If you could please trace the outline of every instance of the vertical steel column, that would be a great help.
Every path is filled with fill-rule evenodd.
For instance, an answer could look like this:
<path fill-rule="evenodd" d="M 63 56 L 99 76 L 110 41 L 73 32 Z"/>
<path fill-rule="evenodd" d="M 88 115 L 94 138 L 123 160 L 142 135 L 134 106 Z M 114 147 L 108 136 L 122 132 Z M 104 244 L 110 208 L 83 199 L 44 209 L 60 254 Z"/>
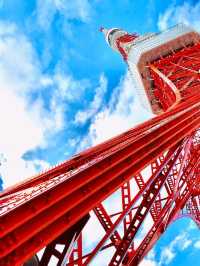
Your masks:
<path fill-rule="evenodd" d="M 130 185 L 130 181 L 129 181 L 125 183 L 124 184 L 121 188 L 122 207 L 122 211 L 124 211 L 130 203 L 131 201 L 131 194 Z M 124 224 L 124 232 L 125 232 L 129 225 L 132 219 L 132 212 L 130 211 L 125 218 L 123 222 Z"/>
<path fill-rule="evenodd" d="M 82 260 L 81 258 L 83 257 L 82 242 L 82 234 L 81 232 L 77 240 L 76 241 L 70 256 L 69 258 L 69 262 L 72 263 L 73 263 L 74 266 L 82 266 Z"/>

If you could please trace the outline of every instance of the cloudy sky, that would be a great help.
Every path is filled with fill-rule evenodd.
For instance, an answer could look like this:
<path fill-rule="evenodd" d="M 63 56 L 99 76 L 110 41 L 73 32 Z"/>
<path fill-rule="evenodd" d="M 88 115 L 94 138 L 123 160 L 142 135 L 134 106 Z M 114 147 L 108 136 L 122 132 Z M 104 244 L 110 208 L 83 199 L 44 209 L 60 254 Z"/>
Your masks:
<path fill-rule="evenodd" d="M 180 22 L 192 25 L 196 30 L 200 30 L 200 1 L 194 0 L 169 0 L 165 1 L 157 0 L 117 0 L 113 1 L 109 0 L 0 0 L 0 119 L 1 123 L 0 138 L 0 188 L 5 188 L 41 170 L 55 164 L 88 147 L 115 135 L 151 117 L 149 113 L 141 107 L 137 97 L 125 64 L 119 55 L 112 51 L 107 45 L 102 35 L 98 30 L 100 26 L 113 27 L 119 27 L 131 32 L 142 34 L 148 32 L 157 32 Z M 200 247 L 196 227 L 189 220 L 177 221 L 170 229 L 168 233 L 163 237 L 142 265 L 196 265 L 195 261 L 200 258 L 199 251 Z"/>

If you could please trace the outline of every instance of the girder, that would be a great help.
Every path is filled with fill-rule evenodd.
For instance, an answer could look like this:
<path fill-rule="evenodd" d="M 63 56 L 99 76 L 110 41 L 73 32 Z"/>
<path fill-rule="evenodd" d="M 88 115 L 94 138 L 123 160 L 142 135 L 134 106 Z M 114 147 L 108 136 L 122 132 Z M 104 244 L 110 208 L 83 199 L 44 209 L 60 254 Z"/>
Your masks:
<path fill-rule="evenodd" d="M 109 230 L 113 225 L 113 224 L 110 217 L 106 211 L 102 203 L 93 209 L 93 210 L 98 219 L 105 231 L 106 232 L 110 231 Z M 117 245 L 121 240 L 121 238 L 118 232 L 116 230 L 110 237 L 110 239 L 114 246 L 118 246 Z"/>

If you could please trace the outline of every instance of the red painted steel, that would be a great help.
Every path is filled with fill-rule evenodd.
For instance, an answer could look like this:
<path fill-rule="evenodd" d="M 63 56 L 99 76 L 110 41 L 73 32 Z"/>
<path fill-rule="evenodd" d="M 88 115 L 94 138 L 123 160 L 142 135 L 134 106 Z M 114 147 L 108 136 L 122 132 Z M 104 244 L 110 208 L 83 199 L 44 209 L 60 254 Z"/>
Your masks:
<path fill-rule="evenodd" d="M 131 203 L 131 188 L 130 181 L 129 181 L 125 183 L 124 183 L 121 188 L 122 207 L 122 211 L 126 210 L 128 205 Z M 129 226 L 131 221 L 132 221 L 132 211 L 130 211 L 125 217 L 123 221 L 124 229 L 124 235 Z M 130 247 L 129 248 L 128 252 L 133 252 L 134 248 L 134 243 L 131 243 Z"/>
<path fill-rule="evenodd" d="M 45 265 L 55 256 L 58 260 L 57 265 L 85 266 L 90 264 L 98 254 L 103 255 L 105 249 L 111 249 L 107 264 L 111 266 L 121 265 L 138 265 L 171 223 L 177 219 L 186 216 L 192 218 L 200 228 L 200 178 L 199 174 L 200 164 L 200 71 L 200 43 L 195 43 L 178 51 L 172 51 L 167 55 L 147 64 L 152 79 L 154 96 L 162 107 L 164 113 L 112 139 L 80 153 L 69 160 L 24 182 L 10 188 L 0 194 L 0 238 L 0 266 L 20 265 L 46 246 L 40 265 Z M 104 235 L 99 238 L 90 250 L 84 248 L 84 226 L 88 219 L 88 214 L 93 211 L 104 231 Z M 119 212 L 111 213 L 106 209 L 103 201 L 109 198 L 115 192 L 117 192 Z M 118 48 L 121 53 L 126 52 L 125 59 L 129 56 L 127 51 L 121 51 L 123 44 L 132 41 L 136 36 L 126 35 L 117 41 Z M 144 233 L 140 234 L 144 224 L 147 220 L 151 223 Z M 65 245 L 63 251 L 57 251 L 57 244 Z M 87 239 L 93 236 L 91 231 L 91 235 L 86 235 Z M 138 234 L 141 239 L 138 243 Z M 119 229 L 121 224 L 123 229 Z"/>
<path fill-rule="evenodd" d="M 137 36 L 138 38 L 137 34 L 126 34 L 122 36 L 121 36 L 116 40 L 116 44 L 118 49 L 122 56 L 123 56 L 124 60 L 127 60 L 128 56 L 128 54 L 126 50 L 123 46 L 123 45 L 133 41 Z"/>
<path fill-rule="evenodd" d="M 76 244 L 76 247 L 73 248 L 71 255 L 69 258 L 69 264 L 70 262 L 73 263 L 74 266 L 81 266 L 82 264 L 82 260 L 81 258 L 83 257 L 82 250 L 82 234 L 80 234 L 80 237 L 79 235 L 78 239 L 75 244 Z M 78 258 L 79 258 L 81 259 L 76 262 L 73 262 Z"/>
<path fill-rule="evenodd" d="M 110 217 L 106 211 L 102 203 L 93 209 L 93 210 L 98 219 L 105 231 L 106 232 L 110 231 L 109 230 L 113 225 L 112 221 Z M 118 232 L 116 230 L 110 237 L 110 239 L 114 246 L 116 247 L 117 245 L 121 240 L 121 238 Z"/>

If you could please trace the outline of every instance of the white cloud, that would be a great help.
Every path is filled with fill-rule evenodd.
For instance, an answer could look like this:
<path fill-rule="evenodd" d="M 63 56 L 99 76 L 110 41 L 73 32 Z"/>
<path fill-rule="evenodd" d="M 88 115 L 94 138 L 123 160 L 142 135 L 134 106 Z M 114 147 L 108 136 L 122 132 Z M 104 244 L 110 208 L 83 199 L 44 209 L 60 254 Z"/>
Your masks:
<path fill-rule="evenodd" d="M 184 242 L 183 244 L 182 242 L 181 250 L 185 250 L 186 249 L 192 244 L 192 240 L 188 239 L 187 238 Z"/>
<path fill-rule="evenodd" d="M 38 0 L 37 3 L 37 19 L 40 26 L 44 29 L 48 29 L 53 21 L 54 17 L 57 12 L 61 14 L 65 19 L 65 20 L 76 19 L 77 19 L 83 22 L 87 22 L 90 20 L 91 12 L 91 8 L 90 4 L 88 0 Z"/>
<path fill-rule="evenodd" d="M 161 254 L 161 258 L 159 264 L 160 265 L 167 265 L 173 260 L 176 255 L 175 251 L 172 250 L 174 249 L 167 247 L 165 247 L 162 252 Z"/>
<path fill-rule="evenodd" d="M 38 23 L 41 28 L 46 29 L 48 30 L 56 13 L 56 8 L 54 2 L 54 0 L 38 0 L 37 3 L 37 19 Z"/>
<path fill-rule="evenodd" d="M 183 251 L 189 247 L 192 243 L 192 242 L 188 237 L 187 233 L 182 233 L 176 237 L 175 238 L 167 247 L 164 247 L 161 253 L 160 261 L 159 262 L 159 266 L 166 265 L 168 265 L 175 257 L 179 251 Z"/>
<path fill-rule="evenodd" d="M 200 240 L 196 241 L 194 244 L 194 246 L 196 249 L 200 249 Z"/>
<path fill-rule="evenodd" d="M 39 146 L 43 146 L 47 145 L 48 139 L 63 128 L 65 105 L 65 101 L 72 99 L 72 93 L 83 87 L 79 81 L 75 81 L 74 78 L 61 75 L 58 70 L 53 77 L 46 76 L 42 74 L 41 66 L 36 53 L 29 39 L 13 24 L 5 22 L 0 22 L 0 115 L 1 126 L 0 137 L 0 151 L 7 160 L 1 167 L 1 173 L 3 177 L 4 188 L 26 177 L 35 173 L 36 165 L 44 166 L 44 162 L 28 162 L 23 159 L 23 154 L 30 150 Z M 37 93 L 40 90 L 44 90 L 52 85 L 54 88 L 53 94 L 50 100 L 50 107 L 48 111 L 44 107 L 44 99 L 39 96 L 34 102 L 31 96 L 33 92 Z"/>
<path fill-rule="evenodd" d="M 28 89 L 37 89 L 36 82 L 38 82 L 40 76 L 39 69 L 39 63 L 37 57 L 33 48 L 31 44 L 28 39 L 24 35 L 20 33 L 14 24 L 10 24 L 1 22 L 0 25 L 0 67 L 1 77 L 0 75 L 1 88 L 11 90 L 18 94 L 23 95 L 29 92 Z"/>
<path fill-rule="evenodd" d="M 75 123 L 79 124 L 83 124 L 89 119 L 93 117 L 97 112 L 101 106 L 103 101 L 103 98 L 105 94 L 107 87 L 107 80 L 105 76 L 101 74 L 100 79 L 100 84 L 95 90 L 95 95 L 93 100 L 89 105 L 89 106 L 86 110 L 77 112 L 76 116 L 75 117 Z"/>
<path fill-rule="evenodd" d="M 102 238 L 105 232 L 97 218 L 93 212 L 91 212 L 90 215 L 91 216 L 89 220 L 83 230 L 83 235 L 84 247 L 86 250 L 86 252 L 88 252 L 97 244 L 99 239 L 101 239 Z M 89 238 L 87 237 L 90 236 Z"/>
<path fill-rule="evenodd" d="M 152 249 L 148 254 L 141 262 L 139 265 L 140 266 L 157 266 L 157 263 L 155 259 L 155 251 Z"/>
<path fill-rule="evenodd" d="M 167 29 L 168 27 L 169 19 L 170 19 L 173 12 L 173 8 L 168 8 L 170 9 L 167 9 L 165 13 L 161 15 L 159 15 L 158 28 L 162 31 Z"/>
<path fill-rule="evenodd" d="M 98 113 L 95 116 L 89 130 L 89 133 L 83 141 L 81 148 L 84 148 L 89 145 L 94 145 L 112 137 L 125 131 L 147 119 L 152 115 L 142 108 L 140 103 L 136 95 L 135 89 L 131 78 L 129 72 L 121 81 L 118 87 L 115 89 L 110 102 L 108 106 Z"/>
<path fill-rule="evenodd" d="M 53 100 L 53 101 L 57 101 L 58 100 L 60 104 L 61 99 L 63 101 L 74 101 L 80 99 L 82 94 L 86 88 L 86 87 L 90 86 L 90 84 L 89 80 L 85 79 L 78 81 L 80 80 L 76 80 L 71 76 L 61 72 L 63 71 L 59 68 L 56 71 L 55 75 L 52 78 L 52 85 L 57 87 L 57 90 L 54 91 Z M 56 103 L 51 103 L 54 104 Z"/>
<path fill-rule="evenodd" d="M 51 79 L 51 85 L 53 89 L 53 93 L 50 102 L 50 108 L 51 112 L 49 113 L 46 112 L 44 116 L 49 117 L 49 121 L 53 121 L 51 117 L 53 113 L 54 117 L 54 118 L 52 126 L 54 127 L 54 131 L 57 130 L 57 131 L 64 127 L 66 129 L 68 125 L 65 122 L 64 113 L 66 116 L 67 112 L 67 103 L 77 102 L 81 99 L 85 89 L 91 85 L 89 80 L 85 79 L 79 80 L 75 80 L 71 75 L 67 75 L 59 68 L 58 68 L 53 76 L 47 80 L 49 84 Z"/>
<path fill-rule="evenodd" d="M 156 261 L 149 259 L 143 259 L 141 263 L 140 262 L 139 266 L 156 266 L 157 265 Z"/>
<path fill-rule="evenodd" d="M 7 160 L 2 166 L 1 171 L 4 181 L 4 185 L 7 186 L 20 179 L 22 174 L 33 173 L 34 168 L 26 163 L 21 157 L 26 150 L 31 149 L 44 142 L 44 129 L 40 123 L 38 124 L 40 115 L 40 111 L 35 104 L 29 109 L 27 98 L 30 91 L 34 89 L 36 82 L 40 77 L 38 60 L 32 47 L 29 41 L 23 34 L 19 32 L 15 25 L 1 22 L 0 25 L 0 88 L 0 119 L 1 123 L 0 140 L 0 151 L 3 153 Z"/>
<path fill-rule="evenodd" d="M 109 248 L 103 251 L 99 252 L 92 262 L 89 264 L 92 266 L 105 266 L 109 264 L 111 258 L 114 253 L 115 249 L 112 247 Z"/>
<path fill-rule="evenodd" d="M 190 220 L 188 230 L 196 230 L 197 229 L 197 225 L 191 218 Z"/>
<path fill-rule="evenodd" d="M 158 27 L 161 31 L 165 30 L 169 27 L 175 25 L 179 23 L 184 23 L 184 24 L 193 26 L 196 30 L 200 30 L 200 16 L 199 18 L 200 10 L 200 1 L 196 1 L 195 5 L 189 2 L 190 1 L 186 1 L 181 5 L 171 5 L 164 13 L 159 15 L 158 26 Z"/>
<path fill-rule="evenodd" d="M 1 173 L 3 178 L 3 182 L 4 188 L 17 183 L 21 181 L 26 177 L 30 177 L 35 175 L 37 173 L 36 172 L 44 170 L 49 168 L 51 166 L 45 161 L 41 160 L 37 160 L 27 161 L 20 157 L 16 157 L 9 154 L 8 156 L 7 154 L 7 161 L 2 164 L 1 169 Z"/>

